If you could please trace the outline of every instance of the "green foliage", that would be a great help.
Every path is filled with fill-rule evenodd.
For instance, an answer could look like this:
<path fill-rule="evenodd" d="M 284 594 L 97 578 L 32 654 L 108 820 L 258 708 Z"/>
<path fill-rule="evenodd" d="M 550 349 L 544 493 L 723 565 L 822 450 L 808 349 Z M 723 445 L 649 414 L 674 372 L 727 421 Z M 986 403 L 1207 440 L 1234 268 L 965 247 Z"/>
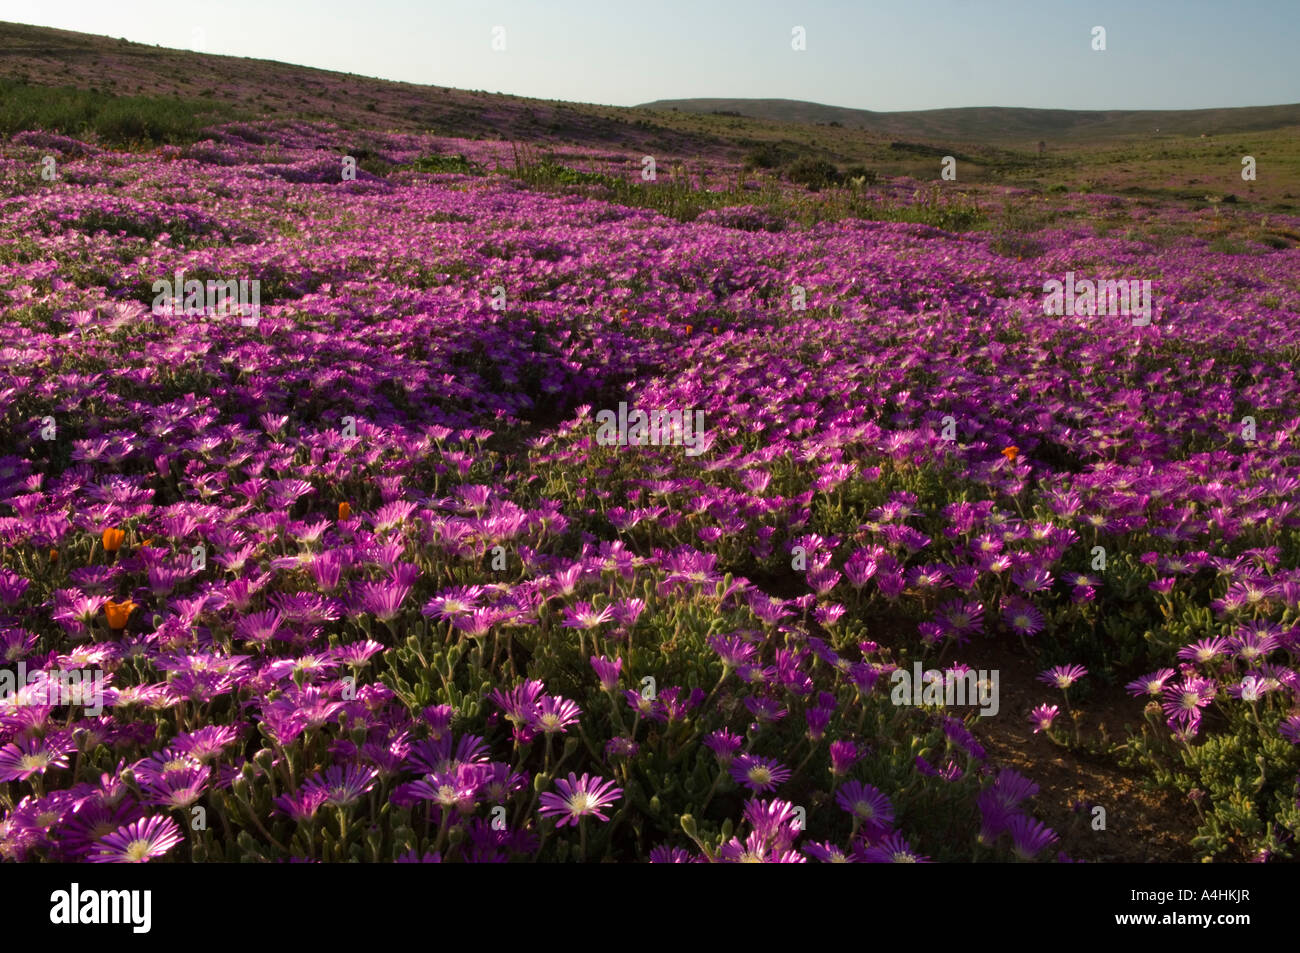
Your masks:
<path fill-rule="evenodd" d="M 460 153 L 453 155 L 431 155 L 418 158 L 408 167 L 414 171 L 425 173 L 454 173 L 472 175 L 485 175 L 485 171 L 481 165 L 473 162 Z"/>
<path fill-rule="evenodd" d="M 1022 202 L 1012 202 L 1005 205 L 997 220 L 994 235 L 989 247 L 994 251 L 1005 257 L 1021 259 L 1040 257 L 1046 250 L 1044 243 L 1035 237 L 1036 233 L 1052 224 L 1053 214 L 1045 208 L 1034 208 Z"/>
<path fill-rule="evenodd" d="M 762 143 L 751 148 L 744 156 L 744 164 L 747 169 L 777 169 L 795 160 L 797 154 L 787 147 L 772 143 Z"/>
<path fill-rule="evenodd" d="M 1206 860 L 1237 862 L 1261 858 L 1296 859 L 1296 839 L 1300 832 L 1300 748 L 1282 739 L 1277 727 L 1285 713 L 1273 694 L 1254 704 L 1235 700 L 1222 691 L 1214 707 L 1226 717 L 1213 719 L 1216 726 L 1226 723 L 1225 730 L 1204 732 L 1204 737 L 1180 745 L 1159 722 L 1158 707 L 1148 716 L 1151 724 L 1125 746 L 1124 764 L 1148 769 L 1158 786 L 1177 792 L 1195 806 L 1199 820 L 1197 835 L 1192 842 Z"/>
<path fill-rule="evenodd" d="M 516 149 L 513 176 L 532 187 L 545 190 L 563 191 L 574 188 L 589 189 L 593 197 L 631 207 L 649 208 L 680 221 L 691 221 L 708 209 L 724 208 L 754 203 L 756 194 L 739 189 L 713 191 L 693 188 L 681 169 L 673 169 L 651 181 L 575 170 L 556 161 L 551 157 Z"/>
<path fill-rule="evenodd" d="M 203 138 L 202 131 L 212 124 L 238 118 L 233 109 L 225 104 L 155 96 L 121 96 L 69 87 L 34 86 L 0 79 L 0 134 L 7 136 L 23 131 L 40 129 L 66 135 L 84 137 L 93 133 L 102 142 L 110 145 L 191 143 Z"/>
<path fill-rule="evenodd" d="M 816 190 L 838 184 L 842 178 L 838 170 L 832 163 L 806 156 L 786 166 L 784 170 L 785 177 L 792 182 Z"/>
<path fill-rule="evenodd" d="M 875 184 L 879 181 L 880 177 L 877 171 L 860 164 L 849 165 L 843 172 L 842 177 L 843 181 L 847 183 L 852 183 L 856 180 L 861 180 L 862 184 L 870 185 Z"/>
<path fill-rule="evenodd" d="M 1247 254 L 1249 251 L 1245 244 L 1227 235 L 1220 235 L 1212 239 L 1209 244 L 1210 250 L 1221 253 L 1232 255 L 1238 255 Z"/>
<path fill-rule="evenodd" d="M 912 203 L 896 202 L 881 202 L 855 196 L 848 201 L 847 212 L 850 216 L 874 221 L 907 222 L 927 225 L 950 231 L 963 231 L 980 227 L 985 221 L 986 216 L 973 199 L 935 186 L 925 192 L 917 192 Z"/>

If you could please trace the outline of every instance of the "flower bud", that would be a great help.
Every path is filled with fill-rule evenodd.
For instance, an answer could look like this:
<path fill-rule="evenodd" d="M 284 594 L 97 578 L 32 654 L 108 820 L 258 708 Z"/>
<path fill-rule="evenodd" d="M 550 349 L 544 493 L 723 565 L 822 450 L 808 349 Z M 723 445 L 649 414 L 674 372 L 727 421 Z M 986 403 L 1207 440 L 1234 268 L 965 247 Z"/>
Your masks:
<path fill-rule="evenodd" d="M 254 759 L 258 767 L 260 767 L 265 771 L 269 772 L 273 769 L 274 757 L 273 752 L 267 748 L 262 748 L 255 754 Z"/>

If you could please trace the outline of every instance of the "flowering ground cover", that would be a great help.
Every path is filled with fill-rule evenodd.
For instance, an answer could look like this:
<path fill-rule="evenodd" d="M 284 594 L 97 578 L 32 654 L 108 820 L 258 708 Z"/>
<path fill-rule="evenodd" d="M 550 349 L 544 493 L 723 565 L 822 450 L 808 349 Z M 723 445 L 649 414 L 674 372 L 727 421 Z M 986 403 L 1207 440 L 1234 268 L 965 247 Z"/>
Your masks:
<path fill-rule="evenodd" d="M 0 146 L 0 654 L 12 687 L 0 702 L 0 856 L 18 861 L 461 861 L 848 862 L 1103 860 L 1146 855 L 1238 861 L 1295 858 L 1300 827 L 1300 452 L 1298 218 L 1183 208 L 1116 196 L 987 189 L 954 195 L 902 180 L 813 192 L 721 164 L 697 178 L 640 179 L 641 155 L 573 148 L 530 159 L 504 143 L 371 133 L 362 156 L 352 133 L 308 122 L 239 122 L 191 145 L 127 152 L 48 133 L 21 132 Z M 1151 282 L 1151 315 L 1044 313 L 1044 285 L 1068 276 Z M 260 283 L 257 316 L 193 311 L 187 281 Z M 655 444 L 600 429 L 620 408 L 683 416 Z M 67 699 L 67 672 L 93 673 L 99 691 Z M 1158 843 L 1147 807 L 1180 837 Z M 1225 249 L 1223 220 L 1242 226 Z"/>

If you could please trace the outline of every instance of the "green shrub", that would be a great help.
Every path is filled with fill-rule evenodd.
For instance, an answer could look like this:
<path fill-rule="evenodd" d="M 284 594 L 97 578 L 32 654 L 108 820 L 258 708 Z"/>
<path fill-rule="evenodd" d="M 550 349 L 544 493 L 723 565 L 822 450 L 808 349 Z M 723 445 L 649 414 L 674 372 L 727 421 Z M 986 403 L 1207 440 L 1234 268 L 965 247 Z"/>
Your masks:
<path fill-rule="evenodd" d="M 791 159 L 783 150 L 771 143 L 764 143 L 749 150 L 744 157 L 744 165 L 748 168 L 776 169 Z"/>
<path fill-rule="evenodd" d="M 78 137 L 93 133 L 108 145 L 126 145 L 139 142 L 181 144 L 199 141 L 205 128 L 218 122 L 239 118 L 229 106 L 219 103 L 150 96 L 119 96 L 69 87 L 34 86 L 10 81 L 0 81 L 0 135 L 9 136 L 21 131 L 42 130 Z"/>
<path fill-rule="evenodd" d="M 840 181 L 840 173 L 834 165 L 824 160 L 805 157 L 787 165 L 784 171 L 785 177 L 791 182 L 816 190 L 836 184 Z"/>
<path fill-rule="evenodd" d="M 471 161 L 461 154 L 454 155 L 434 155 L 418 157 L 410 166 L 412 170 L 425 173 L 454 173 L 474 175 L 481 175 L 485 174 L 481 166 Z"/>
<path fill-rule="evenodd" d="M 843 181 L 850 182 L 856 179 L 860 179 L 864 180 L 864 184 L 876 184 L 879 180 L 879 175 L 874 169 L 870 169 L 860 164 L 856 164 L 848 167 L 843 171 L 842 175 Z"/>

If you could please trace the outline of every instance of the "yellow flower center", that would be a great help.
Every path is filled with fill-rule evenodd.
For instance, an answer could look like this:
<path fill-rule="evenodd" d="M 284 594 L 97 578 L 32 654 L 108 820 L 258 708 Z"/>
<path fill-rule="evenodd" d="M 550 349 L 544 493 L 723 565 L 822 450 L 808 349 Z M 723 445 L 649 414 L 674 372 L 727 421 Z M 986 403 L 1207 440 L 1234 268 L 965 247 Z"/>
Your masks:
<path fill-rule="evenodd" d="M 575 815 L 585 813 L 591 806 L 591 800 L 588 794 L 580 792 L 573 795 L 570 799 L 569 804 L 571 813 Z"/>
<path fill-rule="evenodd" d="M 44 770 L 49 764 L 49 756 L 43 752 L 25 755 L 20 759 L 20 763 L 24 770 Z"/>

